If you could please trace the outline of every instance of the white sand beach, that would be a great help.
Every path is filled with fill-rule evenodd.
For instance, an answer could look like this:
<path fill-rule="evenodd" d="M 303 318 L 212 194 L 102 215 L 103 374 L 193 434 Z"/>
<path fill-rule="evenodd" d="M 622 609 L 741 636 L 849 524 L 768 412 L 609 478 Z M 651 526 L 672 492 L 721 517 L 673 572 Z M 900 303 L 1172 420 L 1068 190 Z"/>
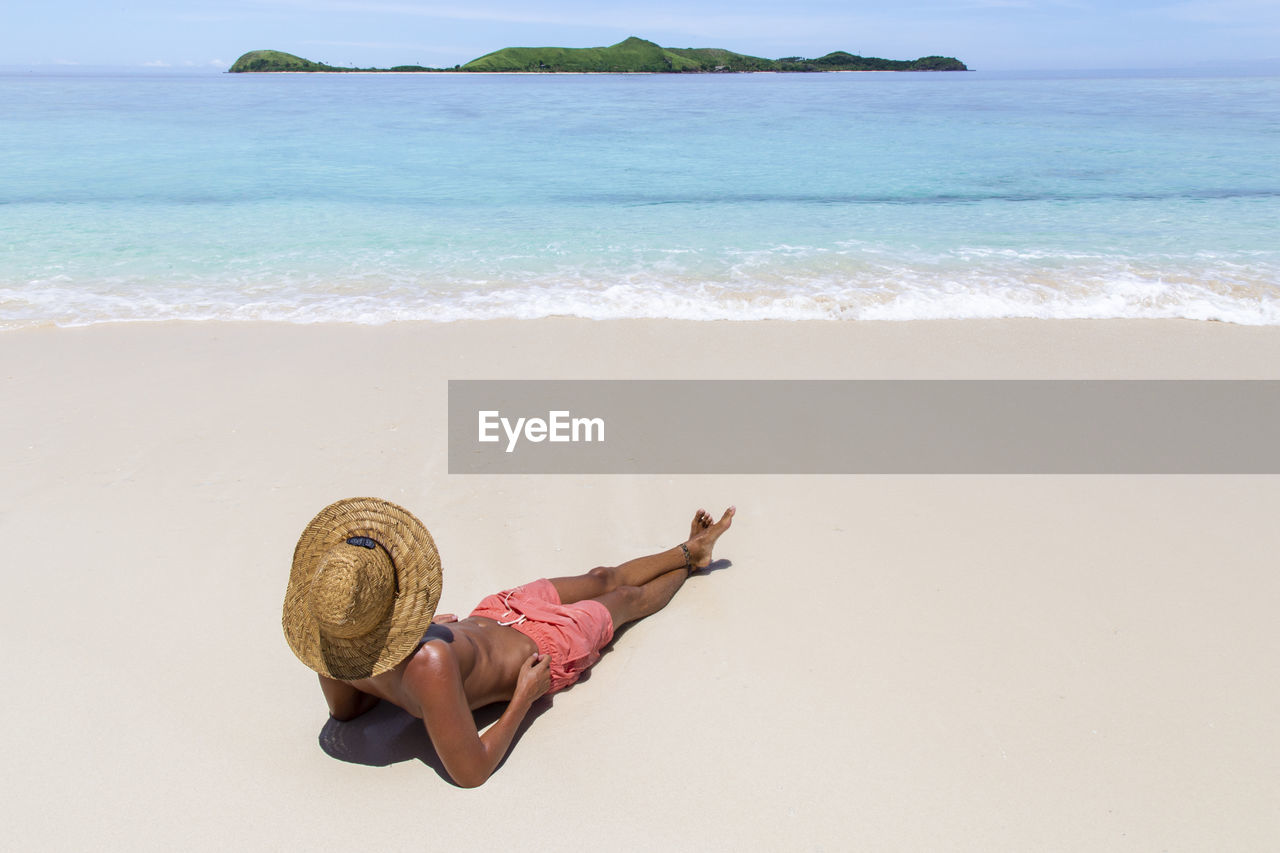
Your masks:
<path fill-rule="evenodd" d="M 468 850 L 1270 850 L 1280 836 L 1280 696 L 1277 635 L 1280 476 L 449 476 L 446 455 L 447 380 L 476 378 L 1280 378 L 1280 329 L 1178 321 L 954 321 L 894 323 L 761 323 L 537 320 L 405 325 L 135 324 L 0 331 L 0 534 L 5 542 L 3 612 L 6 848 L 17 850 L 419 850 L 450 846 Z M 739 507 L 715 571 L 692 578 L 667 609 L 623 632 L 586 680 L 538 705 L 504 764 L 482 788 L 462 791 L 442 776 L 420 723 L 386 706 L 344 726 L 330 722 L 315 677 L 291 655 L 278 623 L 293 545 L 307 520 L 333 499 L 364 494 L 393 499 L 426 521 L 440 547 L 445 573 L 441 612 L 466 613 L 484 594 L 539 576 L 569 574 L 669 547 L 684 538 L 693 510 Z M 715 431 L 692 417 L 690 441 L 715 442 Z"/>

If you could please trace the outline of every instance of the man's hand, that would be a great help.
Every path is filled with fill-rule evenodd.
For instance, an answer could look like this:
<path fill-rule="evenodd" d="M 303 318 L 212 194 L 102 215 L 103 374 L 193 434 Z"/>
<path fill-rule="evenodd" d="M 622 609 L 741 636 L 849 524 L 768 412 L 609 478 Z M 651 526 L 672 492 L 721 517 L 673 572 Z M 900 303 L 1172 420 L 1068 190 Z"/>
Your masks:
<path fill-rule="evenodd" d="M 514 698 L 530 705 L 550 689 L 550 659 L 548 655 L 534 653 L 524 662 L 519 673 Z"/>
<path fill-rule="evenodd" d="M 436 614 L 432 619 L 432 624 L 441 624 L 457 622 L 459 618 L 454 614 Z"/>

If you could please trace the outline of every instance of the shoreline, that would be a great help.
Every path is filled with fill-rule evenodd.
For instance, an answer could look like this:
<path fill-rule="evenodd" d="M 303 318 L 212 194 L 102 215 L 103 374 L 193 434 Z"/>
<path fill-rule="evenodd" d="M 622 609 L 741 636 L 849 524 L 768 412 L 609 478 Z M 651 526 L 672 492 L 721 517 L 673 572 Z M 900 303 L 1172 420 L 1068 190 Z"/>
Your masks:
<path fill-rule="evenodd" d="M 1280 378 L 1280 326 L 1247 325 L 1188 319 L 1057 319 L 779 320 L 588 319 L 571 317 L 392 322 L 381 324 L 327 322 L 301 323 L 254 320 L 119 320 L 76 326 L 27 326 L 0 330 L 0 354 L 16 365 L 34 338 L 42 347 L 60 340 L 94 348 L 98 339 L 115 345 L 168 346 L 184 339 L 203 340 L 239 339 L 257 345 L 274 338 L 296 342 L 347 337 L 368 346 L 399 346 L 416 339 L 433 339 L 470 353 L 468 360 L 498 370 L 503 364 L 519 379 L 535 362 L 503 362 L 500 354 L 511 351 L 503 342 L 513 334 L 542 346 L 545 359 L 563 369 L 571 369 L 577 354 L 606 348 L 654 346 L 654 365 L 678 365 L 682 349 L 694 343 L 699 351 L 728 346 L 741 356 L 734 366 L 718 363 L 711 376 L 821 378 L 897 377 L 906 378 L 1013 378 Z M 587 358 L 587 375 L 609 374 Z M 768 350 L 783 349 L 787 358 L 778 360 Z M 830 358 L 839 351 L 847 358 Z"/>

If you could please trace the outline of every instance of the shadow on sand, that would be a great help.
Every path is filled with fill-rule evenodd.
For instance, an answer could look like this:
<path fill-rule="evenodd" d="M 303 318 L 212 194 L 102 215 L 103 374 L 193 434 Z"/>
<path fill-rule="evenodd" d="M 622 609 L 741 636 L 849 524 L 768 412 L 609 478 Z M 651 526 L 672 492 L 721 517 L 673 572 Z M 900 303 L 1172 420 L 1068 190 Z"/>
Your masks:
<path fill-rule="evenodd" d="M 329 756 L 346 762 L 378 767 L 416 760 L 430 767 L 444 780 L 453 783 L 428 736 L 423 722 L 388 702 L 381 702 L 371 710 L 353 721 L 340 722 L 330 717 L 317 736 L 320 746 Z M 552 707 L 552 697 L 543 697 L 533 704 L 514 736 L 508 756 L 535 720 Z M 506 706 L 500 703 L 483 707 L 474 712 L 477 728 L 482 730 L 497 720 Z"/>

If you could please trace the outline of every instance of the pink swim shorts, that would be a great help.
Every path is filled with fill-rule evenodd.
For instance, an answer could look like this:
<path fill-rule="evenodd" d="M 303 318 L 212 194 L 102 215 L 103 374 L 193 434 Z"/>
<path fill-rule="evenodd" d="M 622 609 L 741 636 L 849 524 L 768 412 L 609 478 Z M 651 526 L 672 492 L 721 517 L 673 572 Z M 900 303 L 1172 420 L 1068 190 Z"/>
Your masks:
<path fill-rule="evenodd" d="M 554 586 L 548 579 L 540 579 L 510 590 L 488 596 L 472 611 L 471 616 L 487 617 L 523 633 L 534 641 L 540 653 L 550 657 L 551 694 L 576 682 L 582 673 L 599 659 L 601 649 L 612 639 L 614 628 L 609 610 L 598 601 L 590 599 L 563 605 Z"/>

